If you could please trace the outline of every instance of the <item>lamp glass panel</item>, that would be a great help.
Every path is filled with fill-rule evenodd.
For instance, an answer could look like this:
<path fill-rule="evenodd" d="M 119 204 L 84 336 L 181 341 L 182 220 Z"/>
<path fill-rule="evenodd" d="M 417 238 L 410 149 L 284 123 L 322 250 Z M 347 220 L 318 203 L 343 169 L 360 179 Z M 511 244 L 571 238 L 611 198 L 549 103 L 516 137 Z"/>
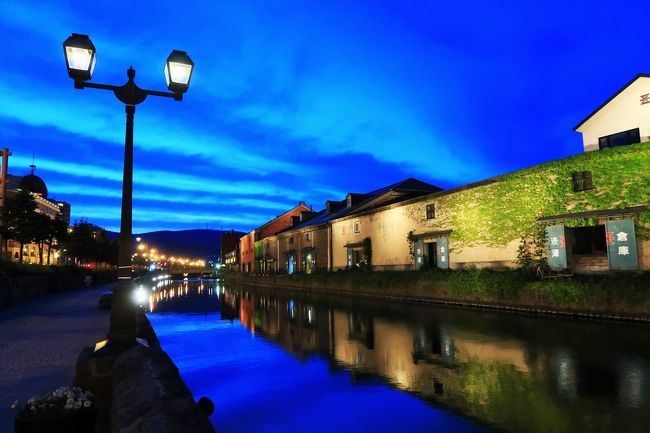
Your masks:
<path fill-rule="evenodd" d="M 68 63 L 69 68 L 79 70 L 88 71 L 94 66 L 94 62 L 90 63 L 93 59 L 92 51 L 84 48 L 80 48 L 67 46 L 66 49 L 66 56 Z"/>
<path fill-rule="evenodd" d="M 191 65 L 175 62 L 170 61 L 168 64 L 168 73 L 165 74 L 172 83 L 187 85 L 189 81 L 192 69 Z"/>

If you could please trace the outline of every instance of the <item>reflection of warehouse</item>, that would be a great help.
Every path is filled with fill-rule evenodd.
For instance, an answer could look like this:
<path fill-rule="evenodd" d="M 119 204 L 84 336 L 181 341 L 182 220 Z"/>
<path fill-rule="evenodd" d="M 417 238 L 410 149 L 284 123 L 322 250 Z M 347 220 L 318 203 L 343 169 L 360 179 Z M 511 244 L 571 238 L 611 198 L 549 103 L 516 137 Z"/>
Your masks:
<path fill-rule="evenodd" d="M 619 419 L 631 408 L 638 410 L 646 405 L 649 386 L 646 363 L 632 353 L 622 356 L 603 352 L 587 343 L 575 343 L 576 333 L 558 337 L 556 325 L 551 324 L 548 333 L 542 332 L 533 324 L 517 330 L 494 318 L 467 320 L 467 316 L 457 317 L 458 312 L 442 315 L 423 308 L 407 320 L 369 314 L 366 310 L 333 308 L 289 297 L 281 298 L 266 294 L 240 292 L 240 303 L 247 303 L 240 311 L 240 319 L 250 329 L 252 319 L 256 335 L 261 335 L 303 360 L 317 355 L 329 361 L 332 368 L 343 367 L 350 370 L 352 383 L 365 384 L 364 378 L 380 378 L 391 386 L 418 396 L 435 406 L 446 407 L 464 416 L 506 431 L 573 431 L 562 423 L 569 419 L 568 412 L 578 411 L 598 422 L 607 422 L 613 411 Z M 573 350 L 566 349 L 564 343 L 572 341 Z"/>

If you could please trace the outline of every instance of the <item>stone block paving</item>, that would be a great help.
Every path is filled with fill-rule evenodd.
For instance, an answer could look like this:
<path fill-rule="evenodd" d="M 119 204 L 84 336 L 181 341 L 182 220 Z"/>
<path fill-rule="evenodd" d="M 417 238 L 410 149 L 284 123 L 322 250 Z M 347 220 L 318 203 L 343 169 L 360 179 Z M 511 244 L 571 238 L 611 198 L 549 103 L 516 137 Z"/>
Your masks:
<path fill-rule="evenodd" d="M 13 421 L 15 413 L 11 406 L 14 401 L 24 402 L 32 396 L 45 394 L 63 385 L 71 385 L 74 378 L 77 358 L 82 349 L 104 339 L 108 330 L 110 313 L 99 310 L 97 304 L 101 292 L 110 288 L 111 284 L 89 289 L 82 289 L 66 293 L 50 295 L 0 312 L 0 432 L 13 432 Z"/>

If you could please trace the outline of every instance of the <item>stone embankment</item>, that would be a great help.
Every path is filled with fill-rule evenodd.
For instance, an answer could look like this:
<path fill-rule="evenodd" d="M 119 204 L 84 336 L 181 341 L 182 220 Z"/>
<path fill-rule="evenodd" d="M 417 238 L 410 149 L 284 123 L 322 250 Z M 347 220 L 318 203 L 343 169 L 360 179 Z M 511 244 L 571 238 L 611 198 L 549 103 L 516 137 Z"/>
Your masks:
<path fill-rule="evenodd" d="M 206 415 L 198 407 L 173 362 L 166 353 L 158 348 L 140 346 L 128 350 L 117 358 L 113 368 L 113 393 L 111 413 L 112 432 L 116 433 L 156 432 L 161 433 L 214 433 L 214 429 Z"/>
<path fill-rule="evenodd" d="M 502 272 L 471 270 L 467 271 L 425 272 L 340 272 L 328 274 L 252 276 L 234 272 L 225 276 L 225 282 L 230 287 L 257 287 L 304 292 L 378 299 L 403 302 L 421 303 L 498 310 L 523 314 L 550 315 L 601 320 L 629 321 L 650 323 L 650 273 L 635 273 L 605 276 L 576 277 L 568 280 L 538 281 L 516 272 Z"/>
<path fill-rule="evenodd" d="M 116 357 L 94 357 L 91 348 L 87 348 L 80 356 L 77 367 L 76 384 L 91 390 L 96 395 L 100 416 L 100 424 L 106 425 L 110 418 L 110 432 L 115 433 L 138 433 L 145 432 L 168 433 L 215 433 L 207 415 L 195 401 L 191 393 L 182 379 L 176 366 L 166 353 L 161 349 L 155 332 L 144 314 L 138 314 L 138 334 L 140 342 L 146 341 L 147 346 L 139 344 L 121 353 Z"/>

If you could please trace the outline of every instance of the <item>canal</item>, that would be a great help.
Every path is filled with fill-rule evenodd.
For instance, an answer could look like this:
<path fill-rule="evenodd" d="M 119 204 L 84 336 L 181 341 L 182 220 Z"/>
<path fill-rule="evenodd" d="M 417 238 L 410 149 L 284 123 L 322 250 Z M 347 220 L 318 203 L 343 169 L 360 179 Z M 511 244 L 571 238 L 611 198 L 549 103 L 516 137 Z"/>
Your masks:
<path fill-rule="evenodd" d="M 196 399 L 208 395 L 217 406 L 211 420 L 218 433 L 239 432 L 489 432 L 496 431 L 542 433 L 557 432 L 650 432 L 650 326 L 535 317 L 456 308 L 395 303 L 260 289 L 235 289 L 222 286 L 218 281 L 161 282 L 151 297 L 148 316 L 165 351 L 171 356 Z"/>

